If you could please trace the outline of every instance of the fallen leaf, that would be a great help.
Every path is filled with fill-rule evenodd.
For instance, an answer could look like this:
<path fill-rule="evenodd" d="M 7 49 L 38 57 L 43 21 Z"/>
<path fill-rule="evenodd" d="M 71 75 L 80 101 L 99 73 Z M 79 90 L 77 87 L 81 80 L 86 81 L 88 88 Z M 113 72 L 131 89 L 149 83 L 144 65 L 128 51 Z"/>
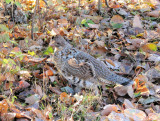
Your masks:
<path fill-rule="evenodd" d="M 148 80 L 148 78 L 144 75 L 139 75 L 134 79 L 135 81 L 134 89 L 136 90 L 135 93 L 136 94 L 144 95 L 149 96 L 150 93 L 148 88 L 146 87 L 146 83 Z"/>
<path fill-rule="evenodd" d="M 125 109 L 124 111 L 124 115 L 132 120 L 137 121 L 141 121 L 145 120 L 146 116 L 146 115 L 143 111 L 136 109 Z"/>
<path fill-rule="evenodd" d="M 109 121 L 130 121 L 130 119 L 126 116 L 123 114 L 114 112 L 113 110 L 108 116 L 108 117 Z M 108 120 L 104 120 L 107 121 L 108 121 Z"/>
<path fill-rule="evenodd" d="M 31 105 L 40 100 L 40 96 L 37 94 L 35 94 L 29 97 L 25 98 L 25 103 L 29 103 L 27 104 Z"/>
<path fill-rule="evenodd" d="M 99 29 L 99 26 L 101 25 L 97 24 L 92 24 L 88 23 L 89 28 L 95 29 Z"/>
<path fill-rule="evenodd" d="M 111 18 L 110 22 L 122 24 L 124 21 L 123 17 L 119 15 L 115 15 Z"/>
<path fill-rule="evenodd" d="M 105 59 L 108 63 L 115 67 L 115 66 L 114 62 L 110 59 Z"/>
<path fill-rule="evenodd" d="M 43 96 L 43 92 L 41 87 L 38 85 L 36 85 L 36 91 L 38 95 L 40 95 L 41 98 Z"/>
<path fill-rule="evenodd" d="M 120 96 L 123 96 L 127 94 L 127 87 L 126 86 L 118 85 L 114 87 L 115 92 Z"/>
<path fill-rule="evenodd" d="M 7 100 L 3 99 L 5 100 L 0 101 L 0 113 L 3 114 L 8 112 L 9 104 L 8 106 Z"/>
<path fill-rule="evenodd" d="M 21 77 L 22 79 L 22 77 L 26 79 L 30 79 L 28 78 L 32 77 L 29 71 L 20 70 L 18 73 Z"/>
<path fill-rule="evenodd" d="M 73 104 L 75 100 L 75 98 L 70 96 L 65 92 L 62 92 L 60 95 L 59 99 L 66 104 Z"/>
<path fill-rule="evenodd" d="M 153 17 L 159 17 L 160 15 L 160 10 L 153 10 L 155 11 L 148 12 L 147 15 Z"/>
<path fill-rule="evenodd" d="M 53 92 L 59 95 L 62 93 L 59 88 L 55 87 L 49 86 L 49 89 Z"/>
<path fill-rule="evenodd" d="M 143 28 L 140 17 L 139 15 L 135 15 L 133 21 L 133 27 Z"/>
<path fill-rule="evenodd" d="M 133 102 L 131 102 L 127 99 L 124 100 L 124 105 L 126 109 L 132 108 L 136 108 L 135 107 L 132 103 Z"/>
<path fill-rule="evenodd" d="M 106 105 L 101 112 L 101 115 L 104 116 L 108 116 L 112 111 L 117 112 L 118 112 L 119 109 L 117 105 L 112 105 L 108 104 L 110 105 Z"/>
<path fill-rule="evenodd" d="M 52 71 L 53 70 L 48 70 L 44 73 L 46 73 L 46 76 L 53 76 L 54 75 Z"/>
<path fill-rule="evenodd" d="M 160 119 L 160 114 L 156 113 L 149 113 L 148 116 L 148 120 L 151 121 L 159 121 Z"/>

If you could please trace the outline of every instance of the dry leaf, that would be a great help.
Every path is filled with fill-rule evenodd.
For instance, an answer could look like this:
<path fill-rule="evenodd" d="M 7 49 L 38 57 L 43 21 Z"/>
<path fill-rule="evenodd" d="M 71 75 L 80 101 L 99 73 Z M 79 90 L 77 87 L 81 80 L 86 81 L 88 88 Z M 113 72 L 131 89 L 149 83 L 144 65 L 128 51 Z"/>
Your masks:
<path fill-rule="evenodd" d="M 49 89 L 53 92 L 59 95 L 62 93 L 59 88 L 55 87 L 49 86 Z"/>
<path fill-rule="evenodd" d="M 145 120 L 146 116 L 146 115 L 143 111 L 136 109 L 125 109 L 124 112 L 125 116 L 126 116 L 131 119 L 135 121 L 141 121 Z"/>
<path fill-rule="evenodd" d="M 123 18 L 119 15 L 114 15 L 111 19 L 110 23 L 111 22 L 118 23 L 122 24 L 124 22 Z"/>
<path fill-rule="evenodd" d="M 135 108 L 133 104 L 127 99 L 124 100 L 124 105 L 126 109 L 131 108 Z"/>
<path fill-rule="evenodd" d="M 112 111 L 117 112 L 118 112 L 119 109 L 117 105 L 109 105 L 111 104 L 107 105 L 103 108 L 105 110 L 102 110 L 101 115 L 104 116 L 108 116 Z"/>
<path fill-rule="evenodd" d="M 70 96 L 65 92 L 62 92 L 60 95 L 59 99 L 66 104 L 73 104 L 75 100 L 75 98 Z"/>
<path fill-rule="evenodd" d="M 29 103 L 27 104 L 31 105 L 35 103 L 40 100 L 40 96 L 37 94 L 35 94 L 31 96 L 26 98 L 25 101 L 25 103 Z"/>
<path fill-rule="evenodd" d="M 132 98 L 136 97 L 134 95 L 134 90 L 132 86 L 133 85 L 131 85 L 127 87 L 127 94 Z"/>
<path fill-rule="evenodd" d="M 22 79 L 22 77 L 26 79 L 30 79 L 28 78 L 32 77 L 29 71 L 20 70 L 18 73 L 21 77 Z"/>
<path fill-rule="evenodd" d="M 148 78 L 144 75 L 138 75 L 135 79 L 135 86 L 134 84 L 135 87 L 134 88 L 136 89 L 135 93 L 139 94 L 139 92 L 142 96 L 143 95 L 149 96 L 150 93 L 147 87 L 146 88 L 146 83 L 148 80 Z"/>
<path fill-rule="evenodd" d="M 41 98 L 43 96 L 43 92 L 41 87 L 38 85 L 36 85 L 36 92 L 39 96 L 40 95 Z"/>
<path fill-rule="evenodd" d="M 158 113 L 149 113 L 148 116 L 148 120 L 151 121 L 160 121 L 160 114 Z"/>
<path fill-rule="evenodd" d="M 92 24 L 88 23 L 89 27 L 90 28 L 95 29 L 99 29 L 99 26 L 101 25 L 97 24 Z"/>
<path fill-rule="evenodd" d="M 9 106 L 8 105 L 7 100 L 3 99 L 5 100 L 0 101 L 0 114 L 7 113 L 8 111 Z"/>
<path fill-rule="evenodd" d="M 130 119 L 126 116 L 124 114 L 113 112 L 112 111 L 108 117 L 109 121 L 130 121 Z M 108 121 L 107 119 L 106 121 Z"/>
<path fill-rule="evenodd" d="M 135 15 L 133 21 L 133 27 L 143 28 L 143 26 L 141 22 L 140 16 L 139 15 Z"/>
<path fill-rule="evenodd" d="M 153 10 L 155 11 L 148 12 L 147 15 L 153 17 L 159 17 L 160 15 L 160 10 Z"/>
<path fill-rule="evenodd" d="M 115 66 L 114 62 L 110 59 L 105 59 L 108 63 L 115 67 Z"/>
<path fill-rule="evenodd" d="M 126 86 L 118 85 L 114 87 L 115 92 L 120 96 L 123 96 L 127 94 L 127 87 Z"/>
<path fill-rule="evenodd" d="M 53 76 L 54 74 L 52 70 L 48 70 L 45 72 L 46 76 Z"/>

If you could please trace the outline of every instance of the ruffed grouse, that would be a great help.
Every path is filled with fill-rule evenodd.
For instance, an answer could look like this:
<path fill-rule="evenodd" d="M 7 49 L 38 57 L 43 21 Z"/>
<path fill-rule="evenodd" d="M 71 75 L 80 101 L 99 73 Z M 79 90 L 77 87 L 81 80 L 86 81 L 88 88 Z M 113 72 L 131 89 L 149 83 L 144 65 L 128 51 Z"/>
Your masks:
<path fill-rule="evenodd" d="M 57 36 L 53 38 L 53 40 L 50 44 L 54 49 L 53 60 L 52 60 L 58 70 L 60 74 L 72 84 L 82 88 L 95 89 L 93 90 L 97 91 L 97 87 L 99 83 L 104 82 L 102 83 L 107 83 L 107 80 L 110 81 L 121 84 L 122 85 L 128 85 L 133 84 L 133 81 L 131 80 L 118 75 L 108 69 L 106 65 L 102 62 L 96 59 L 90 55 L 84 52 L 72 47 L 62 36 L 58 35 Z"/>

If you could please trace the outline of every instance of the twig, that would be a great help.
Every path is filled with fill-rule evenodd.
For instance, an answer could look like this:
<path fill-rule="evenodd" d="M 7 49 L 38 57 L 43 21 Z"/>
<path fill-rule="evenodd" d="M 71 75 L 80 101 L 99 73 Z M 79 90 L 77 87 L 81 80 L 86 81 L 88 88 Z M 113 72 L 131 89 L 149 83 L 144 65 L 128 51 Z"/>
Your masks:
<path fill-rule="evenodd" d="M 108 8 L 110 8 L 107 0 L 105 0 L 105 3 Z"/>
<path fill-rule="evenodd" d="M 100 16 L 101 10 L 101 0 L 98 0 L 98 13 Z"/>
<path fill-rule="evenodd" d="M 39 0 L 36 0 L 36 4 L 34 10 L 34 12 L 32 16 L 32 22 L 31 35 L 31 39 L 34 40 L 34 33 L 33 35 L 34 31 L 33 33 L 34 25 L 35 20 L 34 22 L 35 19 L 36 11 L 38 3 Z"/>

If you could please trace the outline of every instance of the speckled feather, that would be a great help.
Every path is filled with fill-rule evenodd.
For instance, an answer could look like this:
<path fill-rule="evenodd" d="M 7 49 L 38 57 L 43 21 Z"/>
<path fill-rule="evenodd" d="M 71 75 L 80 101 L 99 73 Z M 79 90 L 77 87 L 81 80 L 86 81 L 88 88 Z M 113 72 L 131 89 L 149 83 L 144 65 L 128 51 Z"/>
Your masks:
<path fill-rule="evenodd" d="M 133 83 L 133 81 L 131 80 L 118 75 L 108 69 L 106 65 L 102 62 L 96 59 L 90 55 L 84 52 L 74 48 L 68 43 L 67 43 L 63 37 L 59 36 L 58 36 L 54 38 L 54 42 L 50 45 L 52 45 L 56 47 L 56 51 L 55 51 L 53 56 L 53 60 L 57 68 L 61 74 L 62 75 L 72 84 L 74 84 L 80 87 L 86 88 L 90 88 L 92 86 L 96 87 L 95 86 L 95 84 L 101 83 L 98 81 L 104 81 L 102 82 L 106 83 L 109 81 L 110 81 L 121 84 L 122 85 L 129 85 Z"/>

